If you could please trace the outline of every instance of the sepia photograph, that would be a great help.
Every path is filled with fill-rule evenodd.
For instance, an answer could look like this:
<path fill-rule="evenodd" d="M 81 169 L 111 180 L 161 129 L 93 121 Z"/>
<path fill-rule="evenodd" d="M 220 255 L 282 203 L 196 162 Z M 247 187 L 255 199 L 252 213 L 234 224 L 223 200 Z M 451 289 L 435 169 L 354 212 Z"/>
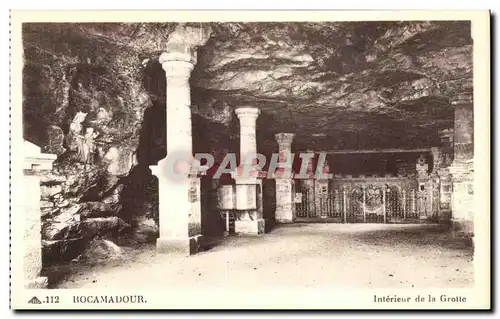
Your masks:
<path fill-rule="evenodd" d="M 360 12 L 210 12 L 152 13 L 150 20 L 131 11 L 106 17 L 105 12 L 59 13 L 13 11 L 12 56 L 12 181 L 11 230 L 13 308 L 32 309 L 205 308 L 246 309 L 265 308 L 288 309 L 452 308 L 490 308 L 489 71 L 489 11 L 457 12 Z"/>

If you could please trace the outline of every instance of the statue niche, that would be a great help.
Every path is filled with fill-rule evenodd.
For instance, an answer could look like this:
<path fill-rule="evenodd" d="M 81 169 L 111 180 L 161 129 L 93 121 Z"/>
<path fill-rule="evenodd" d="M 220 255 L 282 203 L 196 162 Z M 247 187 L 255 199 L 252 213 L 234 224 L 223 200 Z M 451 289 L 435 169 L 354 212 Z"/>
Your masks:
<path fill-rule="evenodd" d="M 427 177 L 428 173 L 428 164 L 426 159 L 423 154 L 421 154 L 416 163 L 416 169 L 418 178 L 423 178 Z"/>
<path fill-rule="evenodd" d="M 96 149 L 95 139 L 98 135 L 98 133 L 94 131 L 94 127 L 85 127 L 85 134 L 82 134 L 83 128 L 83 123 L 88 113 L 78 111 L 70 125 L 70 128 L 66 140 L 68 148 L 71 151 L 76 152 L 77 156 L 77 160 L 83 163 L 88 164 L 94 164 L 94 160 Z"/>

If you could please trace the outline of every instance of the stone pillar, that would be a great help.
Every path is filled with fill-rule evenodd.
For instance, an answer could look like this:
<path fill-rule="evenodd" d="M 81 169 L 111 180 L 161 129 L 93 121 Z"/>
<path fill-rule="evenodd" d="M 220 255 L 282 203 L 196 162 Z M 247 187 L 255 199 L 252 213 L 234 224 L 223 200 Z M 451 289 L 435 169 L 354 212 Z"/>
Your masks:
<path fill-rule="evenodd" d="M 295 206 L 294 202 L 295 186 L 293 178 L 293 174 L 291 174 L 293 161 L 291 158 L 291 146 L 295 134 L 291 133 L 279 133 L 274 135 L 278 144 L 280 159 L 276 173 L 275 182 L 276 180 L 276 205 L 275 218 L 278 223 L 290 223 L 294 221 L 296 217 Z M 290 174 L 282 174 L 285 170 L 289 170 Z"/>
<path fill-rule="evenodd" d="M 327 213 L 328 209 L 327 204 L 329 192 L 329 184 L 330 180 L 329 179 L 314 177 L 314 201 L 315 205 L 316 217 L 327 218 Z M 315 167 L 316 173 L 320 168 L 322 174 L 329 174 L 330 170 L 328 163 L 325 158 L 325 162 L 323 167 L 319 168 L 317 162 Z"/>
<path fill-rule="evenodd" d="M 198 175 L 198 166 L 192 155 L 191 95 L 189 81 L 190 76 L 197 59 L 196 52 L 197 47 L 204 44 L 208 40 L 210 29 L 197 28 L 179 24 L 173 32 L 169 35 L 165 52 L 161 54 L 159 61 L 166 74 L 166 127 L 167 157 L 158 162 L 158 165 L 150 167 L 154 175 L 158 176 L 159 202 L 159 237 L 157 241 L 157 251 L 161 253 L 174 252 L 188 255 L 198 252 L 201 248 L 201 220 L 200 179 Z"/>
<path fill-rule="evenodd" d="M 473 151 L 474 133 L 473 109 L 472 94 L 459 96 L 457 100 L 451 103 L 455 106 L 454 141 L 454 159 L 450 168 L 450 172 L 452 176 L 453 189 L 452 200 L 452 227 L 454 231 L 470 235 L 473 234 L 473 169 L 474 149 Z"/>
<path fill-rule="evenodd" d="M 44 170 L 51 170 L 53 161 L 58 157 L 52 154 L 45 154 L 41 153 L 40 148 L 30 142 L 24 141 L 24 162 L 23 166 L 24 172 L 24 183 L 23 188 L 25 193 L 24 220 L 24 227 L 25 231 L 24 238 L 24 266 L 23 264 L 24 273 L 25 287 L 39 289 L 46 288 L 48 282 L 46 277 L 40 277 L 40 273 L 42 265 L 41 231 L 40 194 L 40 178 L 39 173 Z"/>
<path fill-rule="evenodd" d="M 443 156 L 442 151 L 440 147 L 431 147 L 431 151 L 433 163 L 433 171 L 438 172 L 439 170 L 442 166 L 443 160 Z"/>
<path fill-rule="evenodd" d="M 441 139 L 442 149 L 441 147 L 442 159 L 442 167 L 449 167 L 451 164 L 453 160 L 454 146 L 454 130 L 452 129 L 446 129 L 439 132 Z"/>
<path fill-rule="evenodd" d="M 418 187 L 417 192 L 417 203 L 416 207 L 421 219 L 426 219 L 432 217 L 432 193 L 433 193 L 431 176 L 429 174 L 429 166 L 425 157 L 422 153 L 417 160 L 416 166 Z"/>
<path fill-rule="evenodd" d="M 237 170 L 236 174 L 233 175 L 236 183 L 236 203 L 237 213 L 235 223 L 235 232 L 247 234 L 262 234 L 265 230 L 265 220 L 263 219 L 262 190 L 262 181 L 258 176 L 258 172 L 253 170 L 246 176 L 241 175 L 245 168 L 245 160 L 250 156 L 257 154 L 256 130 L 256 121 L 260 113 L 259 108 L 249 107 L 241 107 L 234 110 L 240 122 L 240 165 Z"/>
<path fill-rule="evenodd" d="M 430 176 L 430 183 L 432 188 L 431 199 L 431 206 L 433 216 L 439 217 L 440 213 L 440 174 L 440 170 L 443 162 L 442 157 L 442 152 L 441 148 L 437 147 L 431 147 L 432 166 L 432 170 Z"/>
<path fill-rule="evenodd" d="M 314 157 L 309 160 L 307 167 L 306 173 L 310 178 L 302 180 L 303 190 L 306 192 L 307 196 L 306 200 L 308 204 L 307 209 L 310 214 L 314 214 L 316 211 L 316 186 L 315 188 L 316 182 L 316 176 L 315 172 L 316 166 L 316 162 L 315 164 L 316 159 Z M 312 150 L 306 150 L 305 153 L 315 154 L 316 153 Z"/>
<path fill-rule="evenodd" d="M 250 107 L 240 107 L 235 109 L 235 112 L 240 122 L 240 157 L 241 161 L 240 165 L 243 165 L 244 160 L 248 156 L 252 156 L 257 154 L 256 126 L 257 119 L 260 114 L 260 110 L 258 108 Z"/>
<path fill-rule="evenodd" d="M 446 157 L 444 150 L 440 147 L 431 147 L 431 151 L 433 158 L 433 171 L 431 175 L 433 183 L 433 194 L 434 198 L 433 203 L 437 210 L 439 220 L 446 221 L 451 219 L 451 196 L 452 192 L 451 177 L 450 175 Z"/>

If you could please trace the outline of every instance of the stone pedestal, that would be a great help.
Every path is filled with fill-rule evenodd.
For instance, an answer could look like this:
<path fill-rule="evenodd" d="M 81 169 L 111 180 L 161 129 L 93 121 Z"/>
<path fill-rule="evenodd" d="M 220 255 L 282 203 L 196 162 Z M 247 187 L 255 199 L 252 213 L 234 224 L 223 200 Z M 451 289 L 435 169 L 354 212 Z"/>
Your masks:
<path fill-rule="evenodd" d="M 452 230 L 455 232 L 467 235 L 472 235 L 474 231 L 473 221 L 474 217 L 473 186 L 473 160 L 471 160 L 464 162 L 455 161 L 450 168 L 450 171 L 453 177 L 452 211 Z"/>
<path fill-rule="evenodd" d="M 449 168 L 441 168 L 438 173 L 440 180 L 440 190 L 439 205 L 440 203 L 439 212 L 439 218 L 442 220 L 450 220 L 451 216 L 452 204 L 451 205 L 452 197 L 452 188 L 453 190 L 451 176 Z"/>
<path fill-rule="evenodd" d="M 293 179 L 288 179 L 276 178 L 276 209 L 275 216 L 276 222 L 281 223 L 291 223 L 295 220 L 296 216 L 294 200 L 295 189 Z"/>
<path fill-rule="evenodd" d="M 294 199 L 295 195 L 295 188 L 292 171 L 292 167 L 293 159 L 291 159 L 292 154 L 291 149 L 292 142 L 295 134 L 291 133 L 279 133 L 274 135 L 278 144 L 279 152 L 279 159 L 278 166 L 275 173 L 276 189 L 276 205 L 275 218 L 277 223 L 291 223 L 295 220 L 296 216 Z"/>
<path fill-rule="evenodd" d="M 182 180 L 176 180 L 170 179 L 166 173 L 162 171 L 162 166 L 151 167 L 153 174 L 158 177 L 159 205 L 160 219 L 159 232 L 160 236 L 157 240 L 157 252 L 162 253 L 179 253 L 185 255 L 189 255 L 194 254 L 202 250 L 201 213 L 200 186 L 200 177 L 193 174 L 188 176 Z"/>
<path fill-rule="evenodd" d="M 254 220 L 247 219 L 241 220 L 236 220 L 235 223 L 235 231 L 236 233 L 245 234 L 255 235 L 264 234 L 265 232 L 265 221 L 262 217 L 258 219 Z"/>
<path fill-rule="evenodd" d="M 235 232 L 242 234 L 263 234 L 265 231 L 265 221 L 263 217 L 263 205 L 262 184 L 262 180 L 257 178 L 253 179 L 241 178 L 236 177 L 236 208 L 237 210 L 235 222 Z"/>
<path fill-rule="evenodd" d="M 166 74 L 166 123 L 167 157 L 159 162 L 157 166 L 150 166 L 152 173 L 158 177 L 159 201 L 159 237 L 157 241 L 157 249 L 159 253 L 173 252 L 188 255 L 198 252 L 202 247 L 201 224 L 201 213 L 199 165 L 193 158 L 192 147 L 191 96 L 189 81 L 190 76 L 196 62 L 196 49 L 208 40 L 211 30 L 191 27 L 180 23 L 168 38 L 165 52 L 161 54 L 159 61 Z"/>
<path fill-rule="evenodd" d="M 23 266 L 24 272 L 25 288 L 31 288 L 42 289 L 47 287 L 48 281 L 46 277 L 40 277 L 40 273 L 42 266 L 41 233 L 40 192 L 40 181 L 39 172 L 45 170 L 51 170 L 53 161 L 58 157 L 52 154 L 45 154 L 41 153 L 40 148 L 30 142 L 24 141 L 24 145 L 23 152 L 25 157 L 23 166 L 24 172 L 23 188 L 25 192 L 24 223 L 25 234 L 24 235 L 24 262 Z"/>

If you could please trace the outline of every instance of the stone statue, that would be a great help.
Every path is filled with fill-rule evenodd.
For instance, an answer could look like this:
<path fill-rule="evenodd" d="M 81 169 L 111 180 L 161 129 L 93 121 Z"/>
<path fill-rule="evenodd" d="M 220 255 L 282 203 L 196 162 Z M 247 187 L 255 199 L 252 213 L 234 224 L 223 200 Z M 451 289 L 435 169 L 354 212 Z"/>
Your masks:
<path fill-rule="evenodd" d="M 69 150 L 74 151 L 81 152 L 82 148 L 81 132 L 83 128 L 82 122 L 84 121 L 88 113 L 78 111 L 70 125 L 69 131 L 66 137 L 67 146 Z"/>
<path fill-rule="evenodd" d="M 88 113 L 83 113 L 85 112 L 78 111 L 70 125 L 70 132 L 77 133 L 75 134 L 80 134 L 82 130 L 82 123 L 85 119 Z"/>
<path fill-rule="evenodd" d="M 78 156 L 78 160 L 86 164 L 94 164 L 94 157 L 97 150 L 95 139 L 98 135 L 98 133 L 94 131 L 94 127 L 89 127 L 85 128 L 85 132 L 86 133 L 82 134 L 83 127 L 82 123 L 85 119 L 88 113 L 78 111 L 70 125 L 70 129 L 68 135 L 68 145 L 72 151 L 77 151 Z"/>
<path fill-rule="evenodd" d="M 426 190 L 424 185 L 424 189 L 420 188 L 419 187 L 419 191 L 417 193 L 417 202 L 416 209 L 420 216 L 426 216 L 428 212 L 427 209 L 427 196 L 428 194 Z"/>
<path fill-rule="evenodd" d="M 423 154 L 421 154 L 417 160 L 417 164 L 421 165 L 425 165 L 426 164 L 426 160 Z"/>
<path fill-rule="evenodd" d="M 85 135 L 81 138 L 82 140 L 81 150 L 80 155 L 80 159 L 86 164 L 93 164 L 94 162 L 94 158 L 96 150 L 96 146 L 94 140 L 98 135 L 98 133 L 93 131 L 95 130 L 91 127 L 87 127 L 86 130 Z"/>
<path fill-rule="evenodd" d="M 418 159 L 417 158 L 416 169 L 418 177 L 423 178 L 421 177 L 426 177 L 428 173 L 428 165 L 426 160 L 422 153 Z"/>

